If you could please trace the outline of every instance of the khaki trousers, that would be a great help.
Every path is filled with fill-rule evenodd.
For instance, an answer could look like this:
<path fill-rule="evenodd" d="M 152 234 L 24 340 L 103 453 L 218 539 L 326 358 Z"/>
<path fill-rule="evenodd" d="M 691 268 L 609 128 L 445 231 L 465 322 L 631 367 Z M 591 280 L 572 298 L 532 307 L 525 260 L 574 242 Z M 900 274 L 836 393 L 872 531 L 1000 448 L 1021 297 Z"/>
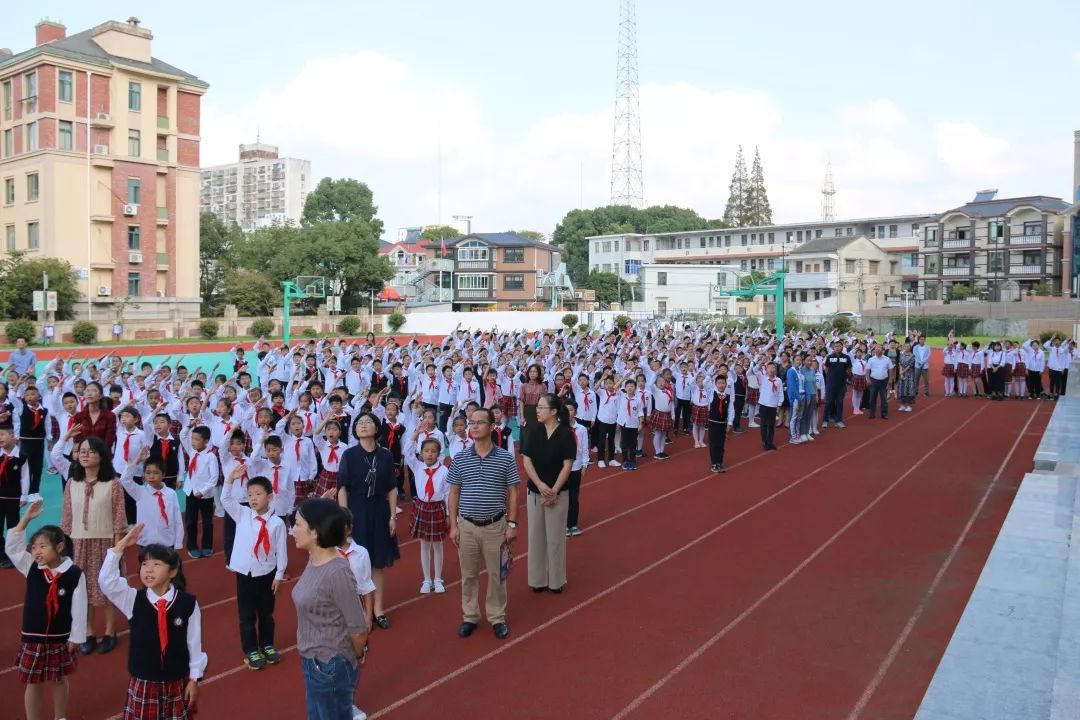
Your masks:
<path fill-rule="evenodd" d="M 561 589 L 566 583 L 566 523 L 569 506 L 568 492 L 559 492 L 557 502 L 551 506 L 543 506 L 541 494 L 528 493 L 527 507 L 528 527 L 528 584 L 534 588 L 546 587 L 555 590 Z"/>
<path fill-rule="evenodd" d="M 478 623 L 481 619 L 478 602 L 480 570 L 482 562 L 488 573 L 488 579 L 485 608 L 488 621 L 492 624 L 506 622 L 507 593 L 505 584 L 500 578 L 501 548 L 505 539 L 506 521 L 505 517 L 494 523 L 480 527 L 459 516 L 458 520 L 459 544 L 458 552 L 462 579 L 462 612 L 464 622 Z"/>

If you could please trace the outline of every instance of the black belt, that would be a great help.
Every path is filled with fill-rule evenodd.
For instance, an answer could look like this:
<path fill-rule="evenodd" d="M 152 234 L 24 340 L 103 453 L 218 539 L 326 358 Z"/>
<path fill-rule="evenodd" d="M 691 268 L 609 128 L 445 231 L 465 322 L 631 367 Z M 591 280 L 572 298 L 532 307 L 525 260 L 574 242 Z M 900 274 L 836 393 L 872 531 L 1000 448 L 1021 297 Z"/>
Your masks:
<path fill-rule="evenodd" d="M 505 516 L 505 512 L 501 512 L 490 518 L 485 520 L 474 519 L 463 515 L 461 517 L 477 527 L 482 527 L 487 526 L 499 521 Z"/>

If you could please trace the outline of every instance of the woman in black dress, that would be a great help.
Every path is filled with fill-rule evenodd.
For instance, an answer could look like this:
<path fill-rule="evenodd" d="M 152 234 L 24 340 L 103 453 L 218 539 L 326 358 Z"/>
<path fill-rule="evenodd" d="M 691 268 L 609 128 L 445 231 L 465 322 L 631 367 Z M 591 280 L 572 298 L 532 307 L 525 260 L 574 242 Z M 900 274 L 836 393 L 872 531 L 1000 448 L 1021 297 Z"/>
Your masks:
<path fill-rule="evenodd" d="M 383 629 L 389 629 L 390 623 L 383 610 L 383 603 L 385 587 L 384 568 L 391 566 L 400 556 L 395 524 L 396 520 L 397 491 L 394 460 L 389 450 L 376 444 L 381 422 L 373 413 L 363 413 L 355 420 L 352 431 L 358 443 L 343 452 L 338 471 L 338 501 L 341 506 L 348 507 L 353 515 L 353 540 L 368 551 L 372 568 L 372 578 L 375 585 L 374 623 Z"/>

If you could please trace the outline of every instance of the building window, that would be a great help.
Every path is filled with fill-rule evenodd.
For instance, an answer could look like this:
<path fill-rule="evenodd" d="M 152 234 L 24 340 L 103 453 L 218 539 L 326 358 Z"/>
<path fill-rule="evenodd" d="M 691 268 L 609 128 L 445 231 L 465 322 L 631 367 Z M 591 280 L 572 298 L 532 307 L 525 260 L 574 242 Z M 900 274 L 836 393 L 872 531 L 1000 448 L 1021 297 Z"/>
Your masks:
<path fill-rule="evenodd" d="M 820 291 L 815 289 L 813 299 L 816 301 L 820 300 Z"/>
<path fill-rule="evenodd" d="M 37 122 L 31 122 L 26 125 L 26 152 L 32 152 L 38 150 L 38 126 Z"/>
<path fill-rule="evenodd" d="M 13 253 L 16 249 L 16 240 L 15 225 L 9 225 L 5 227 L 6 250 Z"/>
<path fill-rule="evenodd" d="M 9 80 L 4 82 L 2 87 L 3 101 L 3 120 L 11 120 L 12 116 L 13 103 L 12 82 Z"/>
<path fill-rule="evenodd" d="M 657 272 L 657 284 L 660 286 L 667 286 L 667 272 Z"/>
<path fill-rule="evenodd" d="M 740 269 L 745 271 L 746 269 L 747 271 L 747 261 L 746 259 L 742 259 L 741 261 L 740 259 Z"/>
<path fill-rule="evenodd" d="M 141 83 L 135 82 L 129 82 L 128 95 L 128 100 L 129 110 L 134 111 L 141 111 Z"/>
<path fill-rule="evenodd" d="M 503 276 L 503 290 L 513 290 L 517 291 L 524 290 L 524 274 L 507 274 Z"/>
<path fill-rule="evenodd" d="M 645 251 L 649 251 L 650 240 L 649 239 L 645 239 L 642 241 L 643 245 L 643 250 Z"/>
<path fill-rule="evenodd" d="M 741 245 L 744 245 L 743 246 L 747 245 L 747 234 L 741 234 Z"/>
<path fill-rule="evenodd" d="M 127 203 L 136 205 L 140 204 L 141 196 L 141 181 L 136 178 L 128 178 L 128 184 Z"/>
<path fill-rule="evenodd" d="M 823 298 L 827 298 L 826 299 L 831 297 L 832 293 L 831 289 L 825 289 L 823 292 Z"/>
<path fill-rule="evenodd" d="M 927 274 L 937 274 L 939 265 L 939 256 L 935 254 L 933 255 L 927 255 L 925 265 Z"/>
<path fill-rule="evenodd" d="M 37 82 L 37 77 L 36 72 L 32 72 L 25 75 L 25 110 L 26 114 L 38 113 Z"/>
<path fill-rule="evenodd" d="M 795 266 L 795 272 L 799 273 L 803 272 L 803 262 L 801 261 L 796 261 Z"/>
<path fill-rule="evenodd" d="M 31 222 L 27 224 L 27 245 L 28 249 L 33 250 L 39 249 L 40 241 L 40 227 L 38 222 Z"/>
<path fill-rule="evenodd" d="M 4 205 L 12 205 L 15 201 L 15 182 L 13 178 L 8 178 L 4 180 Z"/>
<path fill-rule="evenodd" d="M 489 261 L 489 247 L 477 241 L 469 241 L 458 246 L 456 257 L 458 262 L 467 261 L 480 261 L 485 262 Z"/>
<path fill-rule="evenodd" d="M 524 263 L 524 248 L 504 248 L 504 262 L 509 263 Z"/>
<path fill-rule="evenodd" d="M 594 241 L 593 245 L 594 245 L 593 251 L 596 253 L 600 253 L 601 243 L 598 241 Z"/>
<path fill-rule="evenodd" d="M 773 270 L 775 267 L 775 262 L 773 258 L 769 258 L 768 260 L 767 258 L 766 265 L 768 270 Z"/>
<path fill-rule="evenodd" d="M 1023 235 L 1029 237 L 1042 235 L 1042 221 L 1036 221 L 1034 222 L 1025 222 L 1023 226 Z"/>
<path fill-rule="evenodd" d="M 843 229 L 841 228 L 835 228 L 834 233 L 835 237 L 841 237 L 843 233 Z"/>
<path fill-rule="evenodd" d="M 869 270 L 868 274 L 873 275 L 878 275 L 879 269 L 879 261 L 875 261 L 871 260 L 873 261 L 869 261 Z"/>
<path fill-rule="evenodd" d="M 891 275 L 897 274 L 897 261 L 889 261 L 889 270 Z"/>
<path fill-rule="evenodd" d="M 816 238 L 821 238 L 823 234 L 823 230 L 821 229 L 817 229 L 815 235 Z"/>
<path fill-rule="evenodd" d="M 60 70 L 58 77 L 58 100 L 61 102 L 72 102 L 73 98 L 73 72 L 65 70 Z"/>
<path fill-rule="evenodd" d="M 62 150 L 71 151 L 74 149 L 74 129 L 72 121 L 66 121 L 60 120 L 58 126 L 58 149 Z"/>
<path fill-rule="evenodd" d="M 1024 251 L 1022 255 L 1022 264 L 1026 266 L 1038 265 L 1042 265 L 1042 252 L 1037 250 L 1035 251 Z"/>
<path fill-rule="evenodd" d="M 989 222 L 988 227 L 988 234 L 989 242 L 993 244 L 998 244 L 1003 242 L 1004 238 L 1004 223 L 999 220 L 994 220 Z"/>
<path fill-rule="evenodd" d="M 852 274 L 856 272 L 856 265 L 855 260 L 848 259 L 850 260 L 845 260 L 845 273 Z"/>
<path fill-rule="evenodd" d="M 706 248 L 706 238 L 704 237 L 699 238 L 700 244 L 700 248 Z"/>
<path fill-rule="evenodd" d="M 775 233 L 773 232 L 769 232 L 768 235 L 768 242 L 772 244 L 775 240 Z"/>
<path fill-rule="evenodd" d="M 629 275 L 638 275 L 640 272 L 641 261 L 637 259 L 626 259 L 624 262 L 624 274 Z"/>
<path fill-rule="evenodd" d="M 802 230 L 798 230 L 796 234 L 796 241 L 798 242 L 802 242 L 803 240 L 803 234 Z"/>
<path fill-rule="evenodd" d="M 37 173 L 31 173 L 26 175 L 26 188 L 27 202 L 35 201 L 39 199 L 39 193 L 40 189 L 39 176 Z"/>
<path fill-rule="evenodd" d="M 824 262 L 824 272 L 830 272 L 831 270 L 831 259 L 826 259 L 822 262 Z"/>
<path fill-rule="evenodd" d="M 487 275 L 469 275 L 457 274 L 458 290 L 490 290 L 490 277 Z"/>
<path fill-rule="evenodd" d="M 898 225 L 893 224 L 889 226 L 889 233 L 888 238 L 898 238 Z"/>
<path fill-rule="evenodd" d="M 850 237 L 853 236 L 853 228 L 849 227 L 846 230 L 846 235 Z"/>
<path fill-rule="evenodd" d="M 988 271 L 997 273 L 1004 271 L 1004 251 L 993 251 L 988 254 Z"/>
<path fill-rule="evenodd" d="M 799 294 L 800 296 L 800 302 L 807 302 L 808 300 L 808 291 L 806 290 L 801 290 Z"/>
<path fill-rule="evenodd" d="M 613 241 L 613 248 L 614 252 L 619 252 L 620 250 L 620 241 L 616 240 L 617 241 Z"/>
<path fill-rule="evenodd" d="M 141 157 L 141 131 L 137 130 L 129 130 L 128 145 L 128 155 L 131 157 Z"/>
<path fill-rule="evenodd" d="M 937 246 L 938 230 L 937 226 L 930 226 L 925 229 L 924 242 L 927 247 L 933 247 Z"/>
<path fill-rule="evenodd" d="M 141 251 L 141 228 L 137 225 L 132 225 L 127 228 L 128 248 L 129 251 Z"/>
<path fill-rule="evenodd" d="M 606 253 L 610 253 L 611 251 L 611 241 L 604 241 L 603 246 L 603 252 Z"/>
<path fill-rule="evenodd" d="M 130 271 L 128 274 L 128 285 L 127 292 L 128 296 L 133 297 L 141 296 L 141 273 L 137 271 Z"/>
<path fill-rule="evenodd" d="M 3 154 L 4 158 L 9 158 L 13 156 L 13 129 L 6 129 L 3 134 Z"/>

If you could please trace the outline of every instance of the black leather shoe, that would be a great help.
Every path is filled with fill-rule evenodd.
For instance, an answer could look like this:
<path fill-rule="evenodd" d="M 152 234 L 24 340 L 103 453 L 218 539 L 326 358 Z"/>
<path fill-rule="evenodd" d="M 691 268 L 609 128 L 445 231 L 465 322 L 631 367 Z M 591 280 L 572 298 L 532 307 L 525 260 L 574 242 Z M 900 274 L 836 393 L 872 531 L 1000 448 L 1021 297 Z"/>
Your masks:
<path fill-rule="evenodd" d="M 390 629 L 391 625 L 389 619 L 384 615 L 379 615 L 374 617 L 374 624 L 380 628 L 384 630 Z"/>
<path fill-rule="evenodd" d="M 84 655 L 88 655 L 93 653 L 97 645 L 97 638 L 93 636 L 88 636 L 86 641 L 79 646 L 79 652 Z"/>
<path fill-rule="evenodd" d="M 497 623 L 493 625 L 493 631 L 496 638 L 501 640 L 506 638 L 509 634 L 509 626 L 505 623 Z"/>
<path fill-rule="evenodd" d="M 550 589 L 550 591 L 554 594 L 561 594 L 564 590 L 566 586 L 565 585 L 561 587 L 556 589 Z"/>
<path fill-rule="evenodd" d="M 542 586 L 538 587 L 531 587 L 531 588 L 533 592 L 538 593 L 543 592 L 547 590 L 546 586 Z"/>
<path fill-rule="evenodd" d="M 459 627 L 457 631 L 458 638 L 467 638 L 473 633 L 477 626 L 477 623 L 467 622 L 463 622 Z"/>
<path fill-rule="evenodd" d="M 113 650 L 117 645 L 117 635 L 106 635 L 101 641 L 98 647 L 98 652 L 101 654 L 106 654 Z"/>

